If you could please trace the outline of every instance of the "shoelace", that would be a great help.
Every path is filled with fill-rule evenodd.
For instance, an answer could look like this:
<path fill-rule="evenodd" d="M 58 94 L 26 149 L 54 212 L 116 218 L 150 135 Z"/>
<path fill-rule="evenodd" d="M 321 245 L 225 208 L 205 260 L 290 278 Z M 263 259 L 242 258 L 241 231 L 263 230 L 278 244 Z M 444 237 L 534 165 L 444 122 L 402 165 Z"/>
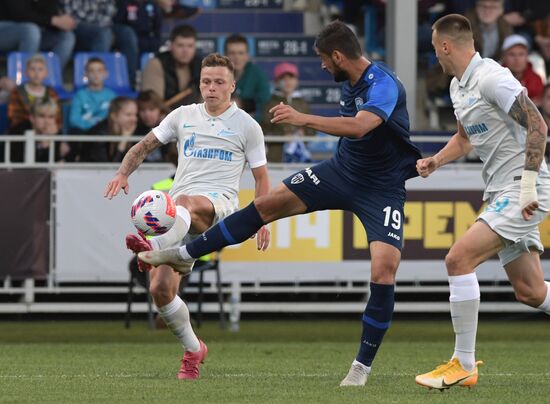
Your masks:
<path fill-rule="evenodd" d="M 454 368 L 456 364 L 456 362 L 451 360 L 447 362 L 440 365 L 432 372 L 434 376 L 447 375 L 456 372 Z"/>
<path fill-rule="evenodd" d="M 187 374 L 191 373 L 196 376 L 199 374 L 198 364 L 189 358 L 184 357 L 182 360 L 182 368 L 184 369 L 180 369 L 180 373 L 183 373 Z"/>

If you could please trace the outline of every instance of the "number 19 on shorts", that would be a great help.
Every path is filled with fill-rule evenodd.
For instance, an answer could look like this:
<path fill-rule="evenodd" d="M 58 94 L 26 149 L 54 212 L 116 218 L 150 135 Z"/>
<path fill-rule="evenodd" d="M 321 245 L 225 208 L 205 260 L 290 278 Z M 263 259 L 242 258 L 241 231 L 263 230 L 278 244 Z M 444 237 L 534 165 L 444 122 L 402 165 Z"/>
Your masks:
<path fill-rule="evenodd" d="M 391 224 L 391 227 L 396 230 L 399 230 L 401 227 L 401 218 L 402 220 L 401 212 L 398 210 L 393 210 L 392 212 L 392 206 L 388 206 L 383 209 L 384 214 L 385 212 L 384 226 L 387 227 Z"/>

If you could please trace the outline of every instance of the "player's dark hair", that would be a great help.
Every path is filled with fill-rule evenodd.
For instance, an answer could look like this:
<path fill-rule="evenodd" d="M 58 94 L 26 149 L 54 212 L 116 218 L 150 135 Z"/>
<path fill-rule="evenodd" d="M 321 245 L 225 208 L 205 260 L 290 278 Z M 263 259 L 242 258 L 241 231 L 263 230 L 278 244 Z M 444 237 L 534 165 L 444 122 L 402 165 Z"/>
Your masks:
<path fill-rule="evenodd" d="M 465 17 L 458 14 L 449 14 L 437 20 L 432 26 L 432 30 L 436 31 L 440 35 L 444 35 L 449 37 L 453 40 L 460 42 L 470 41 L 473 40 L 473 36 L 470 21 Z"/>
<path fill-rule="evenodd" d="M 205 67 L 226 67 L 234 76 L 234 66 L 230 59 L 226 56 L 221 55 L 218 53 L 211 53 L 203 59 L 201 65 L 201 69 Z"/>
<path fill-rule="evenodd" d="M 543 94 L 544 94 L 548 91 L 550 90 L 550 82 L 546 84 L 543 89 Z"/>
<path fill-rule="evenodd" d="M 169 39 L 173 42 L 177 37 L 198 39 L 197 38 L 197 32 L 192 26 L 188 25 L 180 25 L 173 28 L 170 34 L 170 38 Z"/>
<path fill-rule="evenodd" d="M 92 57 L 88 59 L 85 66 L 85 70 L 88 70 L 89 66 L 93 63 L 97 63 L 102 64 L 104 68 L 106 67 L 104 62 L 101 58 L 97 57 Z"/>
<path fill-rule="evenodd" d="M 318 35 L 315 41 L 315 47 L 319 53 L 330 55 L 335 51 L 339 51 L 349 59 L 356 59 L 360 58 L 362 54 L 361 47 L 357 38 L 351 29 L 344 23 L 340 21 L 334 21 L 325 27 Z"/>
<path fill-rule="evenodd" d="M 224 43 L 224 53 L 227 54 L 228 46 L 232 44 L 236 44 L 241 43 L 245 45 L 246 47 L 247 53 L 248 51 L 248 43 L 247 39 L 243 35 L 234 33 L 234 34 L 229 35 L 226 39 Z"/>

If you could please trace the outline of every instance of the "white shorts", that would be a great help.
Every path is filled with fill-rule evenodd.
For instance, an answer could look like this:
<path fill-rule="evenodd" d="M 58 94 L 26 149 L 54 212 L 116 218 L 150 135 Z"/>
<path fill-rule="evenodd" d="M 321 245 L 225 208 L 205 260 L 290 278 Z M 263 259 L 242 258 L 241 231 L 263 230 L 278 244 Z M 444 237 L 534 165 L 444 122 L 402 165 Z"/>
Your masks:
<path fill-rule="evenodd" d="M 485 210 L 477 219 L 484 222 L 496 233 L 500 236 L 506 246 L 497 254 L 503 266 L 513 261 L 534 247 L 541 253 L 544 251 L 540 236 L 538 225 L 544 220 L 548 213 L 548 208 L 550 205 L 550 191 L 548 186 L 537 186 L 538 199 L 540 208 L 536 210 L 533 216 L 530 220 L 524 220 L 522 216 L 519 204 L 519 196 L 520 185 L 519 181 L 514 183 L 502 190 L 490 194 L 489 199 L 489 204 Z"/>
<path fill-rule="evenodd" d="M 214 217 L 212 225 L 216 224 L 239 209 L 239 201 L 237 197 L 232 197 L 226 193 L 203 191 L 197 191 L 189 194 L 182 192 L 171 197 L 175 200 L 179 195 L 198 196 L 203 196 L 210 200 L 214 208 Z M 197 234 L 188 234 L 184 238 L 181 245 L 188 243 L 198 236 Z"/>

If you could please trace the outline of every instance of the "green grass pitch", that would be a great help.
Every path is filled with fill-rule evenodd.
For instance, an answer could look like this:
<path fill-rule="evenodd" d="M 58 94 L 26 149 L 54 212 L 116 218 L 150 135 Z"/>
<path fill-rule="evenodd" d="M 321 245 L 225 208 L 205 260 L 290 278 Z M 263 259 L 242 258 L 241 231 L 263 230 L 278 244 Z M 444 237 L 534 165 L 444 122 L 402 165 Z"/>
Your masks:
<path fill-rule="evenodd" d="M 167 330 L 148 330 L 143 322 L 136 322 L 130 330 L 123 329 L 122 322 L 0 322 L 0 402 L 75 403 L 87 402 L 168 403 L 353 403 L 357 402 L 382 403 L 550 403 L 550 320 L 543 319 L 539 321 L 505 322 L 481 321 L 478 336 L 478 357 L 487 363 L 481 368 L 478 386 L 471 390 L 458 388 L 443 392 L 421 388 L 414 383 L 414 374 L 429 370 L 451 355 L 454 341 L 450 321 L 394 321 L 378 354 L 366 387 L 339 388 L 338 384 L 347 372 L 358 346 L 360 322 L 334 321 L 317 322 L 303 321 L 242 322 L 239 334 L 221 330 L 212 321 L 198 331 L 209 347 L 209 354 L 199 381 L 179 381 L 175 379 L 182 350 Z"/>

